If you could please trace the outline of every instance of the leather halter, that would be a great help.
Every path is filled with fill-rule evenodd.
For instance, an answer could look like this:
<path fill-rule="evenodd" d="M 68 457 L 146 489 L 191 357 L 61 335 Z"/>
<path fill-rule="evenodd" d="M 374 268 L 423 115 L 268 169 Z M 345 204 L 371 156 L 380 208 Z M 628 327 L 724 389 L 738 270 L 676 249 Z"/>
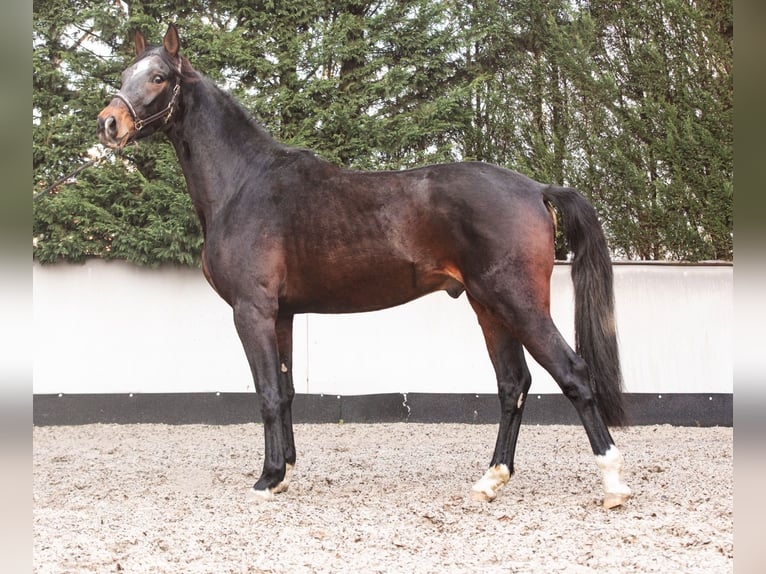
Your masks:
<path fill-rule="evenodd" d="M 127 107 L 131 115 L 136 131 L 139 132 L 145 127 L 164 117 L 163 125 L 169 121 L 175 109 L 176 100 L 180 90 L 180 73 L 181 63 L 179 60 L 178 70 L 179 80 L 178 78 L 173 89 L 171 98 L 167 106 L 158 112 L 147 117 L 143 118 L 139 117 L 127 96 L 119 90 L 113 97 L 120 99 Z"/>

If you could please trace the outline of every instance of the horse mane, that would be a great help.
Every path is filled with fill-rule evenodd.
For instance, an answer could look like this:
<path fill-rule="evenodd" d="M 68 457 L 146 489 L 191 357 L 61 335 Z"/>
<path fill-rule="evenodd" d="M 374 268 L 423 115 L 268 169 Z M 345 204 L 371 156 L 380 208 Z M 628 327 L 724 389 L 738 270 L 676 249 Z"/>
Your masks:
<path fill-rule="evenodd" d="M 279 141 L 261 122 L 255 113 L 246 107 L 231 93 L 219 85 L 216 81 L 195 69 L 185 56 L 179 56 L 181 60 L 181 83 L 196 84 L 200 93 L 205 93 L 205 97 L 214 100 L 218 109 L 227 110 L 240 120 L 236 125 L 236 130 L 247 129 L 251 135 L 274 152 L 283 160 L 289 158 L 293 159 L 302 158 L 324 163 L 329 163 L 319 156 L 312 150 L 292 146 Z M 166 63 L 171 64 L 170 60 L 165 53 L 161 50 Z"/>
<path fill-rule="evenodd" d="M 239 114 L 247 124 L 257 135 L 260 139 L 269 141 L 269 144 L 279 148 L 290 147 L 277 140 L 265 126 L 263 126 L 254 113 L 243 105 L 234 95 L 220 86 L 212 79 L 197 71 L 190 67 L 190 70 L 193 75 L 191 81 L 200 83 L 206 86 L 212 93 L 214 98 L 220 98 L 222 104 L 230 110 Z M 182 81 L 186 82 L 186 75 Z"/>
<path fill-rule="evenodd" d="M 193 67 L 190 62 L 185 56 L 179 55 L 181 62 L 181 72 L 180 74 L 182 82 L 194 83 L 200 80 L 202 75 L 196 70 Z"/>

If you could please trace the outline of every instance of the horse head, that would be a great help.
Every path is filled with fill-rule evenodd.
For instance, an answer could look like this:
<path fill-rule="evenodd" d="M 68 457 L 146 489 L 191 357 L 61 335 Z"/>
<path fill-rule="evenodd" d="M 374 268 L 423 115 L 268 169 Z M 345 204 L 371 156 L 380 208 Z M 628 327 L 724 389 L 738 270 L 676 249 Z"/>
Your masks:
<path fill-rule="evenodd" d="M 121 87 L 109 103 L 98 115 L 98 135 L 102 144 L 111 148 L 120 148 L 131 142 L 148 136 L 167 125 L 177 107 L 180 88 L 182 59 L 179 55 L 178 30 L 171 23 L 164 37 L 163 46 L 147 46 L 144 36 L 139 32 L 135 33 L 136 60 L 123 72 Z"/>

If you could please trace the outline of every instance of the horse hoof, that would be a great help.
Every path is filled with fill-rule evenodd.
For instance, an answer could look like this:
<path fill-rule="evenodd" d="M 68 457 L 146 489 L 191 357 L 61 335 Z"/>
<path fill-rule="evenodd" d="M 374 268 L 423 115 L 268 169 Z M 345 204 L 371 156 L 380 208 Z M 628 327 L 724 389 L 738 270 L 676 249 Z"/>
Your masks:
<path fill-rule="evenodd" d="M 470 495 L 472 500 L 480 502 L 490 502 L 494 500 L 497 496 L 497 492 L 490 490 L 477 490 L 474 486 L 471 490 Z"/>
<path fill-rule="evenodd" d="M 471 498 L 477 501 L 490 502 L 496 498 L 498 490 L 507 483 L 510 477 L 510 472 L 508 468 L 505 464 L 500 464 L 489 468 L 481 479 L 474 484 L 471 490 Z"/>
<path fill-rule="evenodd" d="M 249 488 L 247 495 L 247 498 L 258 502 L 273 500 L 274 496 L 274 489 L 261 490 L 257 490 L 253 488 Z"/>
<path fill-rule="evenodd" d="M 631 497 L 631 493 L 606 493 L 603 502 L 603 506 L 605 509 L 609 509 L 617 507 L 623 505 Z"/>
<path fill-rule="evenodd" d="M 294 464 L 286 464 L 285 474 L 283 480 L 274 487 L 266 489 L 259 489 L 251 488 L 248 492 L 248 497 L 256 500 L 263 501 L 272 500 L 276 494 L 284 492 L 288 490 L 291 476 L 294 468 Z"/>

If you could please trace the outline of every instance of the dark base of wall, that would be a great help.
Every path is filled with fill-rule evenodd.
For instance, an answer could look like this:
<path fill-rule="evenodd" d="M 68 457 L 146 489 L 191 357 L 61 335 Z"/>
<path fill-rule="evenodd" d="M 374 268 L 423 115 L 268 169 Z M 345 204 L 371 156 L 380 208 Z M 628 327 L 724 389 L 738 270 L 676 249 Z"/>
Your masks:
<path fill-rule="evenodd" d="M 105 423 L 128 424 L 146 423 L 223 425 L 261 422 L 259 397 L 253 393 L 170 393 L 166 394 L 130 394 L 33 395 L 33 422 L 36 426 Z M 499 419 L 499 404 L 496 395 L 407 393 L 352 396 L 320 395 L 296 395 L 293 407 L 293 418 L 295 423 L 336 423 L 340 421 L 359 423 L 402 422 L 429 423 L 497 423 Z M 733 394 L 652 394 L 626 393 L 625 398 L 630 425 L 670 424 L 680 426 L 733 426 Z M 574 408 L 563 395 L 533 395 L 528 396 L 524 414 L 524 424 L 580 424 Z"/>

